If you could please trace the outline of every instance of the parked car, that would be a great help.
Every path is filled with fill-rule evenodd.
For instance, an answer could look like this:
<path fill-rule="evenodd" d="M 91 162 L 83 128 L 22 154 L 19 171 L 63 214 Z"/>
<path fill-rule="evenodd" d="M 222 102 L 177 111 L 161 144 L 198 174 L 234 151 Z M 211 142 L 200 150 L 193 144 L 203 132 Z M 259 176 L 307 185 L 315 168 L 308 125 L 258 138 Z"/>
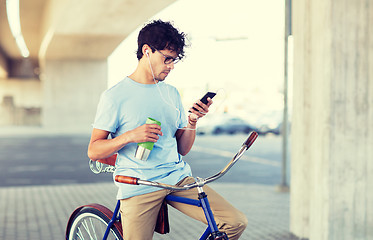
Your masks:
<path fill-rule="evenodd" d="M 264 135 L 266 134 L 270 134 L 271 132 L 271 134 L 280 135 L 282 131 L 282 123 L 278 123 L 276 126 L 264 124 L 259 127 L 259 131 Z"/>
<path fill-rule="evenodd" d="M 283 111 L 279 110 L 275 111 L 271 111 L 267 112 L 259 117 L 255 124 L 263 135 L 271 133 L 277 135 L 281 134 L 282 129 L 283 115 Z"/>
<path fill-rule="evenodd" d="M 248 133 L 252 131 L 258 131 L 257 128 L 253 126 L 246 121 L 236 116 L 234 116 L 223 114 L 224 115 L 217 116 L 213 116 L 208 119 L 204 119 L 203 123 L 201 118 L 201 123 L 198 125 L 197 130 L 197 134 L 220 134 L 225 133 L 229 134 L 242 133 Z"/>

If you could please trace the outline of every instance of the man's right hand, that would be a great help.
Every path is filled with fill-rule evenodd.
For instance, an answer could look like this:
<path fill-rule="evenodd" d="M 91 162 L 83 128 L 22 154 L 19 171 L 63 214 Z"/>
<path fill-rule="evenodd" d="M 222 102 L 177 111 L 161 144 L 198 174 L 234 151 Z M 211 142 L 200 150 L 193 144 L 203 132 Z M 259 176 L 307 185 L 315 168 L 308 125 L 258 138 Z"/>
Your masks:
<path fill-rule="evenodd" d="M 133 142 L 137 143 L 144 142 L 158 142 L 159 136 L 163 136 L 161 128 L 158 124 L 145 124 L 132 130 L 128 131 L 117 137 L 113 139 L 108 139 L 109 132 L 103 130 L 97 129 L 93 129 L 90 142 L 88 148 L 88 157 L 93 160 L 97 160 L 109 157 L 110 156 L 117 152 L 122 148 L 129 143 Z"/>
<path fill-rule="evenodd" d="M 132 130 L 128 132 L 130 138 L 132 142 L 138 143 L 143 142 L 157 142 L 159 138 L 159 136 L 163 136 L 163 134 L 161 130 L 161 127 L 157 124 L 145 124 Z"/>

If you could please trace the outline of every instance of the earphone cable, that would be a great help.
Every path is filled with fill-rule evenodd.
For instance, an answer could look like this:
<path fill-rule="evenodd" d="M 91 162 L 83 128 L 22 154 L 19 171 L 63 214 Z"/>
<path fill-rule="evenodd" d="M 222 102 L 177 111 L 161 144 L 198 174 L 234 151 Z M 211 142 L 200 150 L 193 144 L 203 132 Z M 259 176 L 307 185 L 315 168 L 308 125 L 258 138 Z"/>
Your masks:
<path fill-rule="evenodd" d="M 150 56 L 147 54 L 149 64 L 154 82 L 157 87 L 158 91 L 161 96 L 162 100 L 168 105 L 175 109 L 177 112 L 178 113 L 177 118 L 175 123 L 175 127 L 178 129 L 185 130 L 191 130 L 196 131 L 196 129 L 189 128 L 183 127 L 185 128 L 179 128 L 177 124 L 179 117 L 181 117 L 181 113 L 179 109 L 174 105 L 171 104 L 167 101 L 165 99 L 158 85 L 159 84 L 159 80 L 158 83 L 156 82 L 154 73 L 150 60 Z M 226 93 L 225 96 L 222 102 L 216 107 L 215 111 L 217 111 L 219 107 L 223 104 L 226 98 Z M 169 100 L 173 103 L 172 99 L 171 101 L 170 93 L 168 87 L 167 88 Z M 217 94 L 220 90 L 224 90 L 222 87 L 216 91 Z M 199 111 L 201 112 L 199 113 L 206 115 L 207 113 Z M 196 118 L 199 119 L 199 117 Z"/>

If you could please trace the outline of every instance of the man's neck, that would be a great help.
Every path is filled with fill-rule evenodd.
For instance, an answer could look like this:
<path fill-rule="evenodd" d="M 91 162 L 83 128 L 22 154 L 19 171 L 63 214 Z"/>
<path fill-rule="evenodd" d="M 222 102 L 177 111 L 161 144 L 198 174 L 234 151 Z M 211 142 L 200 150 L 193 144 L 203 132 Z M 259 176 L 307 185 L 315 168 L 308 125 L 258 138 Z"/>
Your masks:
<path fill-rule="evenodd" d="M 143 69 L 139 66 L 137 66 L 136 70 L 128 77 L 135 81 L 142 84 L 153 84 L 158 81 L 153 79 L 152 73 L 150 73 L 144 69 Z"/>

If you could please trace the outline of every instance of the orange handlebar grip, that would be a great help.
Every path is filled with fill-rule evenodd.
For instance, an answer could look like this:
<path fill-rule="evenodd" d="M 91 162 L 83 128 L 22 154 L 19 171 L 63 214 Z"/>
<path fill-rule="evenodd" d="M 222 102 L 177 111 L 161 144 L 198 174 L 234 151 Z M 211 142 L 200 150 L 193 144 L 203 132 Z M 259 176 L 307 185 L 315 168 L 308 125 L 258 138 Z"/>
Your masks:
<path fill-rule="evenodd" d="M 258 133 L 254 131 L 253 131 L 245 142 L 244 145 L 245 145 L 249 148 L 254 142 L 257 138 L 258 137 Z"/>
<path fill-rule="evenodd" d="M 138 185 L 138 180 L 140 179 L 133 177 L 118 175 L 116 175 L 115 177 L 115 181 L 118 182 L 127 184 Z"/>

